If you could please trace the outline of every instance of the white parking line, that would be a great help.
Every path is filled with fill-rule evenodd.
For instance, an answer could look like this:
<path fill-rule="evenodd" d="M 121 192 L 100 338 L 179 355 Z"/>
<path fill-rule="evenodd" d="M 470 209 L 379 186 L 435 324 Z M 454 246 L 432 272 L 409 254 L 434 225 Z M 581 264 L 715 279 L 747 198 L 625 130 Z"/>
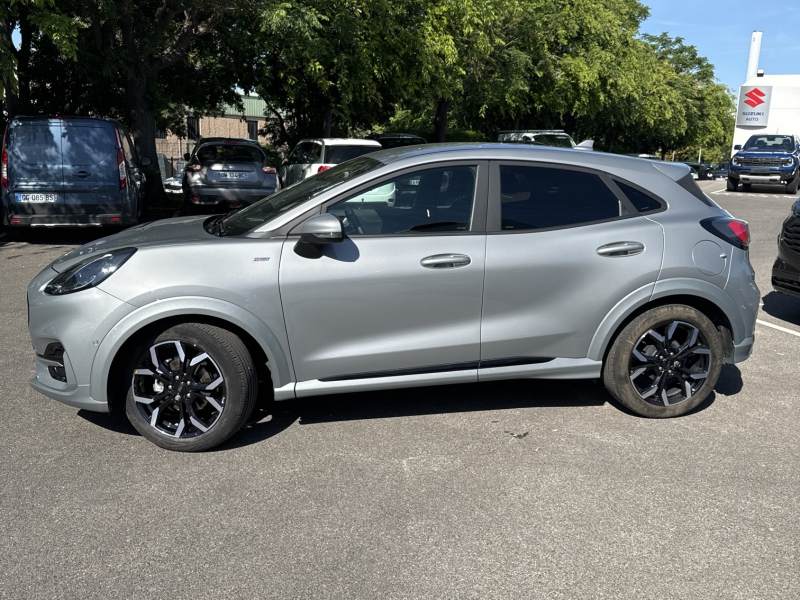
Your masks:
<path fill-rule="evenodd" d="M 713 194 L 718 194 L 718 193 L 727 191 L 726 188 L 722 188 L 722 189 L 711 192 Z"/>
<path fill-rule="evenodd" d="M 756 323 L 778 330 L 795 336 L 800 338 L 800 333 L 790 329 L 760 320 L 756 320 Z"/>

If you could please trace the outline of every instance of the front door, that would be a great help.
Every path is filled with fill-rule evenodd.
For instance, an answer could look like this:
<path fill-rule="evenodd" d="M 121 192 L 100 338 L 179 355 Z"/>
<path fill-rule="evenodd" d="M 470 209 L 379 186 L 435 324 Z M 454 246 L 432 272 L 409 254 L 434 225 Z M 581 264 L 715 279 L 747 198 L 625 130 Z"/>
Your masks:
<path fill-rule="evenodd" d="M 590 171 L 524 163 L 492 164 L 492 184 L 490 188 L 486 279 L 483 310 L 481 360 L 485 362 L 510 359 L 549 358 L 585 358 L 591 341 L 601 322 L 614 306 L 634 290 L 654 284 L 659 274 L 664 246 L 662 226 L 644 217 L 610 178 Z M 650 204 L 640 204 L 646 212 L 661 209 L 661 204 L 653 198 Z"/>
<path fill-rule="evenodd" d="M 295 249 L 299 238 L 290 236 L 285 243 L 280 265 L 280 289 L 293 363 L 298 382 L 335 378 L 344 379 L 442 371 L 477 369 L 480 353 L 480 324 L 485 258 L 485 196 L 487 164 L 452 164 L 383 178 L 323 207 L 323 211 L 336 215 L 344 224 L 346 237 L 342 243 L 325 245 L 317 259 Z"/>

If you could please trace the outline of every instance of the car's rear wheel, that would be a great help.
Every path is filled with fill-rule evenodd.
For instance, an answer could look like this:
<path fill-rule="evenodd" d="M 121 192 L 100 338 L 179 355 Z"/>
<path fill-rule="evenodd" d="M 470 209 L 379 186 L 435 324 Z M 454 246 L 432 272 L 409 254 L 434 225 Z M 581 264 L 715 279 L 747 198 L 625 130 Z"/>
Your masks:
<path fill-rule="evenodd" d="M 243 426 L 255 406 L 258 391 L 257 374 L 252 358 L 240 338 L 231 332 L 221 328 L 199 323 L 187 323 L 177 325 L 144 340 L 131 354 L 126 372 L 127 391 L 126 413 L 132 425 L 148 440 L 165 449 L 180 451 L 199 451 L 211 449 L 226 440 Z"/>
<path fill-rule="evenodd" d="M 737 191 L 738 187 L 738 181 L 728 177 L 726 187 L 727 191 Z"/>
<path fill-rule="evenodd" d="M 719 376 L 724 352 L 719 333 L 713 323 L 699 310 L 685 305 L 665 305 L 644 312 L 625 327 L 613 342 L 604 366 L 603 379 L 607 388 L 615 398 L 632 411 L 642 416 L 654 418 L 676 417 L 691 411 L 704 401 L 712 391 Z"/>

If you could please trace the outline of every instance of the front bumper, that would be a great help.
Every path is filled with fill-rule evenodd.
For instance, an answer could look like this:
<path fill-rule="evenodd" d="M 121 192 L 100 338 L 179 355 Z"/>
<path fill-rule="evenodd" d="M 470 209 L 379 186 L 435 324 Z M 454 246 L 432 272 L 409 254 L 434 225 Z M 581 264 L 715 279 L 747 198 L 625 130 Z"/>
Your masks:
<path fill-rule="evenodd" d="M 49 267 L 34 278 L 28 288 L 29 330 L 36 356 L 35 361 L 36 374 L 30 382 L 32 388 L 48 397 L 74 407 L 100 412 L 108 412 L 108 403 L 95 400 L 90 385 L 92 365 L 98 348 L 105 336 L 121 318 L 136 308 L 96 288 L 60 296 L 47 296 L 42 290 L 57 273 Z M 52 356 L 54 348 L 58 349 L 57 357 Z"/>
<path fill-rule="evenodd" d="M 775 167 L 756 169 L 748 167 L 731 167 L 728 173 L 728 177 L 733 180 L 737 180 L 744 184 L 759 184 L 776 185 L 781 184 L 785 185 L 794 180 L 797 175 L 797 167 Z"/>

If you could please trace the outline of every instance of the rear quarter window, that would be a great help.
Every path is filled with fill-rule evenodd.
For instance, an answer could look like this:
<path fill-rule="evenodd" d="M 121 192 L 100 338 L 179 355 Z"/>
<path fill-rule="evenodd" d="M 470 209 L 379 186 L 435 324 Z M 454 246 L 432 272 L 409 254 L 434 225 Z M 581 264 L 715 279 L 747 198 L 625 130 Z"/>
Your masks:
<path fill-rule="evenodd" d="M 380 150 L 382 148 L 367 146 L 327 146 L 325 150 L 325 155 L 322 162 L 325 164 L 339 164 L 348 160 Z"/>
<path fill-rule="evenodd" d="M 614 182 L 637 210 L 641 213 L 659 210 L 663 207 L 660 202 L 648 194 L 622 182 L 615 179 Z"/>

